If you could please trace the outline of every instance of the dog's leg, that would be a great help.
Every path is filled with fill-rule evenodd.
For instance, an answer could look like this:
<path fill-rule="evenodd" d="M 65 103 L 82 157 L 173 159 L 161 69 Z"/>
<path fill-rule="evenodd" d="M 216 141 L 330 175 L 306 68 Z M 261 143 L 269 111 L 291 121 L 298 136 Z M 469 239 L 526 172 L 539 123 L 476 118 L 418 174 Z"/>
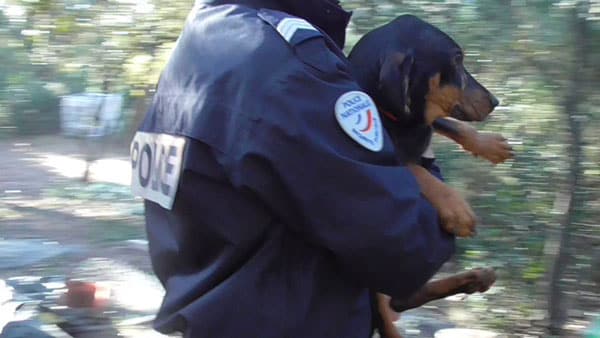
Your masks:
<path fill-rule="evenodd" d="M 407 167 L 415 176 L 419 184 L 422 193 L 425 197 L 434 207 L 438 211 L 442 227 L 447 231 L 460 237 L 469 237 L 475 235 L 475 230 L 476 216 L 467 202 L 455 191 L 446 185 L 427 170 L 420 165 L 412 164 L 408 164 Z"/>
<path fill-rule="evenodd" d="M 396 328 L 394 322 L 399 319 L 399 314 L 393 310 L 390 306 L 391 302 L 391 298 L 387 295 L 378 293 L 376 295 L 377 309 L 381 321 L 379 327 L 377 329 L 381 338 L 402 338 L 402 337 Z"/>
<path fill-rule="evenodd" d="M 419 307 L 429 302 L 440 299 L 460 293 L 471 294 L 477 292 L 485 292 L 493 285 L 496 279 L 496 275 L 494 270 L 489 268 L 479 268 L 434 281 L 430 281 L 414 294 L 406 299 L 391 299 L 387 296 L 382 294 L 377 294 L 377 309 L 380 315 L 381 321 L 381 325 L 378 329 L 382 338 L 401 338 L 394 324 L 399 317 L 399 313 L 411 309 Z"/>
<path fill-rule="evenodd" d="M 502 135 L 493 133 L 479 133 L 476 129 L 464 122 L 450 118 L 440 118 L 434 121 L 433 126 L 436 132 L 453 140 L 460 145 L 467 151 L 477 157 L 482 157 L 492 163 L 495 164 L 501 163 L 513 157 L 513 149 Z"/>
<path fill-rule="evenodd" d="M 496 277 L 494 270 L 489 268 L 483 269 L 479 268 L 438 280 L 429 282 L 416 293 L 407 299 L 401 300 L 393 298 L 390 302 L 391 307 L 395 312 L 400 312 L 419 307 L 431 301 L 440 299 L 460 293 L 471 294 L 475 292 L 485 292 L 494 284 Z"/>

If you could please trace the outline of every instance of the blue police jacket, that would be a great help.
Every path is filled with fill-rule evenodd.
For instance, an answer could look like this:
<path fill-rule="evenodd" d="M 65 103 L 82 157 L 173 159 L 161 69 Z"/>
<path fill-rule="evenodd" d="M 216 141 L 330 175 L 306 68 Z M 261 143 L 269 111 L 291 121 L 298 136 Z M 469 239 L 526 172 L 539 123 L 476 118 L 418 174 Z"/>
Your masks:
<path fill-rule="evenodd" d="M 368 289 L 403 298 L 421 287 L 453 253 L 455 240 L 440 229 L 436 212 L 421 195 L 414 176 L 397 162 L 391 140 L 382 128 L 374 103 L 360 90 L 338 45 L 322 28 L 294 15 L 274 9 L 235 4 L 195 5 L 162 74 L 149 111 L 132 144 L 133 191 L 145 199 L 146 226 L 153 269 L 167 291 L 154 327 L 161 332 L 182 331 L 186 337 L 245 337 L 268 338 L 293 337 L 368 337 L 372 328 Z"/>

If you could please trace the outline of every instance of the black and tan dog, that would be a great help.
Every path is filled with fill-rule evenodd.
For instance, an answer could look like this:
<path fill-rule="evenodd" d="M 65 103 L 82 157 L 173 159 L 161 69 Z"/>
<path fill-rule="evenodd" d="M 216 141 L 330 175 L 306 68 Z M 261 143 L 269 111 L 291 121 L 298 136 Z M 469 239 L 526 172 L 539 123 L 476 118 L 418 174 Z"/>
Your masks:
<path fill-rule="evenodd" d="M 356 79 L 363 89 L 372 96 L 384 116 L 384 125 L 397 146 L 399 158 L 413 170 L 425 196 L 439 212 L 442 223 L 446 230 L 460 236 L 470 236 L 474 233 L 475 216 L 467 203 L 455 191 L 444 184 L 419 165 L 423 154 L 428 146 L 434 130 L 454 140 L 475 155 L 484 157 L 494 163 L 500 163 L 512 156 L 512 149 L 501 135 L 481 134 L 467 124 L 459 121 L 482 121 L 490 114 L 498 103 L 496 98 L 470 75 L 463 65 L 463 52 L 459 45 L 447 35 L 432 25 L 413 16 L 404 15 L 389 23 L 366 34 L 356 45 L 349 56 Z"/>
<path fill-rule="evenodd" d="M 437 210 L 445 230 L 462 237 L 473 236 L 475 228 L 475 216 L 468 203 L 457 193 L 422 167 L 422 157 L 430 143 L 434 131 L 446 136 L 458 143 L 466 150 L 495 164 L 500 163 L 512 157 L 512 149 L 501 135 L 478 133 L 476 129 L 461 121 L 483 121 L 498 104 L 498 100 L 484 87 L 472 77 L 463 64 L 464 53 L 458 44 L 446 34 L 432 25 L 413 16 L 405 15 L 365 35 L 356 45 L 349 56 L 357 80 L 363 89 L 372 96 L 384 116 L 384 124 L 396 145 L 399 157 L 414 173 L 424 195 Z M 495 282 L 495 275 L 493 269 L 476 269 L 427 284 L 407 300 L 389 300 L 383 295 L 378 295 L 378 306 L 382 321 L 378 325 L 381 333 L 386 337 L 397 337 L 389 305 L 399 312 L 422 305 L 429 301 L 458 293 L 484 292 Z"/>

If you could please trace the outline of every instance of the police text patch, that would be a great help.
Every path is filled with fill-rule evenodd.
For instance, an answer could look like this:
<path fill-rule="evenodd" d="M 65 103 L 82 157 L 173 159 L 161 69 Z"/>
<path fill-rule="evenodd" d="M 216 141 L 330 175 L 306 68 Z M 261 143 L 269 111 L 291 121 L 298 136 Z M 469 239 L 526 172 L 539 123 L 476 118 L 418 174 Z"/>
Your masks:
<path fill-rule="evenodd" d="M 164 134 L 137 132 L 131 144 L 131 154 L 132 174 L 131 189 L 134 194 L 143 198 L 154 202 L 169 210 L 172 208 L 178 186 L 183 160 L 183 152 L 186 142 L 186 138 Z"/>
<path fill-rule="evenodd" d="M 383 147 L 383 141 L 382 126 L 378 111 L 372 99 L 366 93 L 359 91 L 352 91 L 344 94 L 338 99 L 335 105 L 335 115 L 339 124 L 346 134 L 362 146 L 374 152 L 379 152 Z"/>

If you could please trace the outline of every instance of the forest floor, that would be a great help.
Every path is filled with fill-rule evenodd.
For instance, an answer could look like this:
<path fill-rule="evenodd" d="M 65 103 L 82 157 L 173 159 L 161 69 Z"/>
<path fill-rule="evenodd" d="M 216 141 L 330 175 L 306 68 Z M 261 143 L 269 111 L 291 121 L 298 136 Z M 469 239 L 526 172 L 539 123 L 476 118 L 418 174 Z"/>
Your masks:
<path fill-rule="evenodd" d="M 64 137 L 58 135 L 5 140 L 0 140 L 0 240 L 0 280 L 23 276 L 57 276 L 74 277 L 90 266 L 94 266 L 96 276 L 104 274 L 100 279 L 123 278 L 115 275 L 114 263 L 150 277 L 153 288 L 158 285 L 152 274 L 146 246 L 142 202 L 130 195 L 128 188 L 130 170 L 127 143 L 114 141 L 96 142 Z M 536 300 L 509 296 L 510 292 L 501 281 L 488 294 L 465 297 L 454 297 L 433 303 L 423 308 L 405 313 L 398 324 L 408 337 L 426 337 L 443 328 L 462 327 L 498 330 L 510 337 L 545 337 L 539 323 L 543 322 L 544 308 L 532 311 L 529 318 L 516 318 L 510 314 L 510 308 L 521 302 L 532 302 Z M 592 310 L 579 310 L 570 322 L 571 336 L 580 336 L 594 314 Z M 82 180 L 87 158 L 96 159 L 91 163 L 88 183 Z M 65 249 L 60 255 L 47 254 L 58 246 Z M 456 264 L 450 264 L 443 270 L 447 273 L 456 270 Z M 160 303 L 160 292 L 156 292 L 154 307 Z M 511 321 L 510 330 L 506 329 L 506 321 Z"/>

